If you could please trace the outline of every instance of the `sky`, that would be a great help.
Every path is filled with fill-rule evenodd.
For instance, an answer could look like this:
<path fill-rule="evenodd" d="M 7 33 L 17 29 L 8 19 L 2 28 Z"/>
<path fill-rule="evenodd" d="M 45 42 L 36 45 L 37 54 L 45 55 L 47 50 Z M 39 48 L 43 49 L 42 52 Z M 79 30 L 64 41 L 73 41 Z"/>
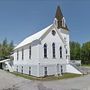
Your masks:
<path fill-rule="evenodd" d="M 86 42 L 89 41 L 90 41 L 90 0 L 0 0 L 0 42 L 1 42 L 6 38 L 8 39 L 6 40 L 12 41 L 15 43 L 13 44 L 18 44 L 20 42 L 25 38 L 43 29 L 53 23 L 54 17 L 55 17 L 56 9 L 58 5 L 60 6 L 63 14 L 66 20 L 67 25 L 69 29 L 70 36 L 70 40 L 73 41 L 75 41 L 81 43 L 81 44 Z"/>

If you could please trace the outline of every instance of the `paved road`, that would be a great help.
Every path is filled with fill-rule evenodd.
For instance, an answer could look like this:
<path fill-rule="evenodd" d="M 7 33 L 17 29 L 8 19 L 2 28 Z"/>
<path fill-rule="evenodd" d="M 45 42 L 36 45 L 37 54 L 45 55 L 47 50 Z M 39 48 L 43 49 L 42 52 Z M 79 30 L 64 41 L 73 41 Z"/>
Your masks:
<path fill-rule="evenodd" d="M 18 77 L 7 72 L 0 70 L 0 90 L 90 90 L 90 74 L 85 76 L 80 77 L 71 79 L 60 80 L 50 81 L 37 81 L 33 80 L 35 81 L 25 79 L 20 77 Z"/>

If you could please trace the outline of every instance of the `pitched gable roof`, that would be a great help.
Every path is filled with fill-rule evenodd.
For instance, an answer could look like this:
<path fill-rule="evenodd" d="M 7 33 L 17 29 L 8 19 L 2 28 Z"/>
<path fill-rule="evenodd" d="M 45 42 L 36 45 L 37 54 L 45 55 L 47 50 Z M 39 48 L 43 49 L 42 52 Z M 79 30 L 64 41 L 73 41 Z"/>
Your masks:
<path fill-rule="evenodd" d="M 51 23 L 51 25 L 40 31 L 30 36 L 25 39 L 19 44 L 14 48 L 17 49 L 30 43 L 34 41 L 39 39 L 43 34 L 44 36 L 44 34 L 48 29 L 49 31 L 49 29 L 52 25 Z"/>

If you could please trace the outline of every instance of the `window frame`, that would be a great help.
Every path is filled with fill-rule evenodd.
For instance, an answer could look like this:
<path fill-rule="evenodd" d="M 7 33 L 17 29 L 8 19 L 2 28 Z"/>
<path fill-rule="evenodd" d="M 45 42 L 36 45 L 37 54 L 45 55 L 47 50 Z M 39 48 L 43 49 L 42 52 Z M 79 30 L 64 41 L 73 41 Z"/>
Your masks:
<path fill-rule="evenodd" d="M 22 47 L 22 61 L 24 58 L 24 49 Z"/>
<path fill-rule="evenodd" d="M 59 49 L 60 53 L 60 58 L 62 58 L 62 46 L 60 46 L 60 51 Z"/>
<path fill-rule="evenodd" d="M 17 69 L 17 73 L 18 71 L 18 65 L 16 69 Z"/>
<path fill-rule="evenodd" d="M 56 55 L 55 52 L 56 54 L 55 49 L 55 43 L 52 43 L 52 57 L 55 58 L 56 58 Z"/>
<path fill-rule="evenodd" d="M 23 75 L 23 67 L 22 65 L 21 72 Z"/>
<path fill-rule="evenodd" d="M 52 35 L 55 36 L 56 34 L 55 30 L 52 30 Z"/>
<path fill-rule="evenodd" d="M 17 49 L 17 61 L 19 58 L 19 51 Z"/>
<path fill-rule="evenodd" d="M 46 67 L 44 67 L 44 76 L 47 76 L 48 74 L 48 68 Z"/>
<path fill-rule="evenodd" d="M 47 58 L 47 44 L 45 42 L 44 47 L 44 58 Z"/>
<path fill-rule="evenodd" d="M 29 59 L 31 59 L 31 44 L 29 47 Z"/>
<path fill-rule="evenodd" d="M 66 48 L 66 56 L 68 52 Z"/>
<path fill-rule="evenodd" d="M 29 65 L 29 75 L 31 75 L 31 67 Z"/>

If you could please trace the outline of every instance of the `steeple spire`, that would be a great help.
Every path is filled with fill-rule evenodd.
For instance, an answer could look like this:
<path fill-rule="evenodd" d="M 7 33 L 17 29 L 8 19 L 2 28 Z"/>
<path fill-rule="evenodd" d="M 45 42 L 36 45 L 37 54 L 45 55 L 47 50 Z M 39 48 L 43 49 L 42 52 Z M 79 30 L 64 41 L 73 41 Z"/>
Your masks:
<path fill-rule="evenodd" d="M 62 20 L 63 16 L 62 12 L 61 11 L 60 6 L 58 6 L 56 12 L 55 18 L 59 21 Z"/>
<path fill-rule="evenodd" d="M 63 15 L 59 6 L 58 5 L 56 12 L 55 18 L 57 19 L 57 28 L 59 29 L 62 25 L 62 21 Z"/>
<path fill-rule="evenodd" d="M 61 11 L 60 6 L 57 6 L 57 8 L 56 12 L 55 17 L 57 20 L 57 28 L 59 29 L 60 28 L 64 28 L 64 29 L 68 30 L 67 26 L 65 22 L 65 20 Z"/>

